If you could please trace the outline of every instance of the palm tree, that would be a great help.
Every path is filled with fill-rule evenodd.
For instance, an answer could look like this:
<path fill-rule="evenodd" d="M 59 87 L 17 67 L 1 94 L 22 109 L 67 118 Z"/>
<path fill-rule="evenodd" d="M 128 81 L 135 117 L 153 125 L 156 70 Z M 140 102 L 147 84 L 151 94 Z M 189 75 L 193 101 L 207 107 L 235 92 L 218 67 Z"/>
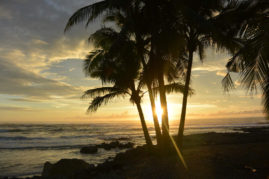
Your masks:
<path fill-rule="evenodd" d="M 156 133 L 157 144 L 159 145 L 161 141 L 161 131 L 156 111 L 155 100 L 152 90 L 152 86 L 153 80 L 150 76 L 149 74 L 148 65 L 146 61 L 147 55 L 148 57 L 147 47 L 149 42 L 149 38 L 145 35 L 142 28 L 144 22 L 140 20 L 142 17 L 140 12 L 139 11 L 138 5 L 135 5 L 131 8 L 129 8 L 124 10 L 112 12 L 107 15 L 104 19 L 105 22 L 108 21 L 116 24 L 119 29 L 121 29 L 119 33 L 121 35 L 119 39 L 117 44 L 114 45 L 118 47 L 122 46 L 123 45 L 119 42 L 122 40 L 127 36 L 130 37 L 134 37 L 133 41 L 135 45 L 135 51 L 136 49 L 138 55 L 138 59 L 139 59 L 143 68 L 143 80 L 147 87 L 148 92 L 151 105 L 153 119 L 155 131 Z"/>
<path fill-rule="evenodd" d="M 113 42 L 118 39 L 119 33 L 110 28 L 102 28 L 91 35 L 90 39 L 98 49 L 90 53 L 87 57 L 84 64 L 84 68 L 85 74 L 95 78 L 99 78 L 103 83 L 111 83 L 115 85 L 112 87 L 105 87 L 93 89 L 89 90 L 85 92 L 83 97 L 89 97 L 94 98 L 89 106 L 88 111 L 92 112 L 97 110 L 102 104 L 106 104 L 110 100 L 116 97 L 129 95 L 132 103 L 136 104 L 139 114 L 146 141 L 148 145 L 152 144 L 148 134 L 148 132 L 146 124 L 141 106 L 141 99 L 143 96 L 142 88 L 144 83 L 144 78 L 140 78 L 136 88 L 135 81 L 139 73 L 140 64 L 134 49 L 135 43 L 127 39 L 125 41 L 121 41 L 123 48 L 119 49 L 113 47 L 114 43 Z M 180 83 L 172 83 L 165 86 L 166 93 L 177 92 L 183 92 L 184 86 Z M 156 87 L 152 90 L 156 93 Z M 104 96 L 100 96 L 101 93 Z"/>
<path fill-rule="evenodd" d="M 130 96 L 130 101 L 134 104 L 136 105 L 139 115 L 144 135 L 146 142 L 147 145 L 152 145 L 152 142 L 150 137 L 149 134 L 145 120 L 143 112 L 141 105 L 141 98 L 142 98 L 141 94 L 142 92 L 138 90 L 140 89 L 135 89 L 135 86 L 133 82 L 130 87 L 131 88 L 123 88 L 115 86 L 111 87 L 104 87 L 92 89 L 88 90 L 84 92 L 83 98 L 90 97 L 94 97 L 88 109 L 89 112 L 93 112 L 97 111 L 98 108 L 104 104 L 108 103 L 111 100 L 117 97 L 123 96 L 121 97 L 123 97 L 127 95 Z M 103 94 L 102 97 L 98 95 Z"/>
<path fill-rule="evenodd" d="M 84 93 L 83 97 L 94 97 L 88 109 L 88 111 L 92 112 L 97 110 L 101 105 L 105 104 L 112 99 L 116 97 L 130 95 L 130 101 L 136 105 L 139 115 L 142 127 L 147 145 L 153 145 L 148 131 L 143 112 L 141 106 L 141 99 L 143 95 L 141 88 L 142 86 L 140 82 L 136 88 L 135 81 L 137 79 L 140 66 L 138 61 L 136 59 L 136 55 L 132 49 L 133 45 L 130 41 L 125 42 L 125 48 L 119 50 L 120 52 L 115 51 L 115 49 L 111 49 L 111 45 L 116 38 L 117 34 L 113 29 L 109 28 L 102 28 L 92 35 L 90 39 L 94 42 L 94 44 L 98 49 L 90 53 L 87 57 L 84 64 L 84 70 L 85 74 L 95 78 L 99 78 L 103 83 L 110 83 L 115 84 L 111 87 L 103 87 L 89 90 Z M 98 95 L 103 94 L 103 97 Z"/>
<path fill-rule="evenodd" d="M 187 62 L 187 70 L 185 78 L 185 90 L 183 96 L 182 104 L 181 115 L 178 133 L 178 140 L 179 146 L 182 146 L 182 141 L 185 123 L 187 104 L 189 90 L 189 86 L 191 81 L 191 75 L 193 60 L 193 56 L 195 52 L 197 52 L 201 61 L 203 61 L 204 57 L 204 49 L 211 44 L 213 40 L 214 43 L 214 36 L 220 36 L 221 30 L 215 27 L 213 22 L 215 17 L 216 12 L 217 12 L 223 8 L 223 4 L 222 0 L 216 1 L 210 1 L 212 0 L 204 1 L 191 1 L 182 1 L 177 4 L 178 8 L 179 16 L 178 24 L 177 24 L 179 31 L 178 35 L 184 38 L 185 45 L 181 51 L 183 52 L 187 52 L 187 59 L 183 60 Z"/>
<path fill-rule="evenodd" d="M 269 2 L 265 1 L 249 1 L 251 0 L 238 3 L 233 5 L 233 11 L 223 13 L 223 17 L 227 16 L 234 20 L 238 27 L 237 29 L 226 28 L 236 34 L 237 40 L 240 44 L 236 50 L 237 51 L 233 51 L 233 56 L 227 64 L 228 73 L 223 80 L 223 85 L 225 90 L 227 91 L 234 88 L 233 81 L 230 75 L 230 72 L 235 72 L 240 73 L 240 84 L 245 88 L 251 93 L 259 88 L 263 91 L 263 102 L 266 113 L 269 114 L 269 65 L 268 61 L 269 57 L 269 14 L 268 10 L 269 6 Z M 242 14 L 241 18 L 236 17 L 238 13 Z M 244 7 L 244 11 L 243 12 L 242 7 Z"/>
<path fill-rule="evenodd" d="M 156 81 L 157 81 L 159 89 L 160 102 L 163 110 L 162 118 L 162 122 L 163 146 L 167 146 L 170 142 L 169 126 L 169 122 L 168 115 L 166 93 L 165 88 L 166 64 L 170 64 L 174 60 L 172 55 L 170 53 L 173 48 L 171 36 L 170 32 L 172 32 L 173 27 L 171 22 L 175 20 L 173 12 L 173 1 L 149 0 L 144 1 L 145 4 L 142 11 L 143 17 L 147 24 L 146 28 L 147 35 L 149 36 L 150 40 L 149 60 L 148 63 L 150 67 L 149 70 Z"/>
<path fill-rule="evenodd" d="M 173 26 L 169 26 L 176 20 L 175 14 L 171 13 L 174 6 L 170 1 L 148 0 L 141 1 L 133 0 L 120 1 L 116 0 L 104 0 L 85 7 L 80 9 L 71 16 L 66 26 L 65 31 L 69 30 L 74 25 L 83 21 L 87 21 L 86 26 L 99 16 L 105 14 L 106 19 L 112 19 L 115 23 L 115 17 L 111 16 L 112 13 L 125 12 L 126 17 L 123 24 L 119 20 L 121 18 L 116 19 L 116 23 L 121 24 L 121 35 L 122 33 L 124 38 L 126 34 L 129 34 L 129 38 L 134 37 L 136 42 L 136 49 L 140 60 L 144 68 L 144 80 L 148 89 L 150 99 L 151 103 L 153 116 L 157 139 L 159 142 L 161 133 L 155 109 L 155 104 L 153 95 L 151 89 L 153 84 L 158 82 L 158 86 L 161 105 L 163 109 L 162 120 L 163 141 L 169 141 L 169 128 L 168 115 L 165 85 L 164 75 L 171 76 L 169 73 L 171 68 L 166 68 L 171 64 L 175 65 L 175 56 L 170 54 L 171 50 L 176 45 L 169 42 L 175 41 L 173 36 L 170 33 L 174 34 Z M 143 48 L 148 45 L 148 50 Z M 146 50 L 148 53 L 144 54 Z M 178 54 L 176 58 L 178 58 Z"/>
<path fill-rule="evenodd" d="M 70 29 L 74 25 L 85 20 L 87 21 L 87 25 L 93 20 L 100 15 L 105 12 L 107 13 L 106 19 L 115 21 L 115 17 L 111 16 L 111 13 L 118 12 L 126 12 L 127 17 L 123 20 L 125 20 L 124 24 L 121 28 L 121 33 L 131 32 L 135 38 L 137 46 L 137 50 L 139 54 L 139 58 L 145 70 L 143 71 L 148 72 L 154 69 L 157 73 L 157 78 L 159 82 L 159 86 L 160 96 L 162 107 L 164 111 L 162 118 L 162 127 L 165 136 L 168 136 L 168 127 L 169 129 L 168 121 L 167 104 L 166 99 L 164 79 L 163 77 L 164 75 L 163 69 L 164 63 L 162 59 L 158 57 L 159 55 L 154 53 L 150 53 L 150 61 L 156 61 L 152 63 L 146 63 L 145 58 L 145 53 L 144 46 L 151 43 L 151 52 L 156 51 L 153 48 L 154 44 L 156 46 L 152 37 L 152 32 L 149 33 L 144 31 L 149 27 L 144 25 L 149 21 L 142 21 L 145 24 L 141 25 L 141 18 L 145 15 L 144 10 L 141 6 L 141 1 L 132 1 L 130 0 L 123 3 L 114 0 L 105 0 L 80 9 L 70 18 L 66 26 L 65 31 Z M 149 75 L 144 75 L 145 79 L 146 85 L 148 89 L 152 110 L 157 139 L 159 144 L 161 133 L 155 109 L 155 103 L 153 95 L 151 90 L 153 79 L 147 76 Z M 153 68 L 149 69 L 148 64 L 153 64 Z M 144 38 L 145 36 L 149 37 L 146 41 Z M 144 12 L 139 15 L 138 11 Z M 141 31 L 141 27 L 146 28 Z M 126 23 L 126 19 L 129 21 Z"/>
<path fill-rule="evenodd" d="M 146 68 L 146 64 L 144 58 L 144 47 L 146 44 L 140 34 L 137 30 L 137 26 L 132 26 L 135 24 L 131 21 L 134 19 L 129 19 L 123 16 L 122 12 L 129 12 L 124 14 L 127 15 L 131 15 L 130 11 L 134 10 L 137 11 L 137 5 L 130 9 L 132 0 L 122 2 L 110 0 L 105 0 L 82 8 L 77 11 L 73 15 L 69 20 L 66 26 L 65 31 L 69 30 L 72 26 L 83 21 L 87 20 L 86 27 L 92 21 L 104 12 L 108 12 L 108 14 L 104 17 L 104 21 L 111 21 L 115 23 L 120 29 L 121 27 L 122 32 L 127 33 L 126 30 L 127 28 L 130 33 L 130 27 L 132 27 L 132 32 L 135 31 L 136 45 L 143 68 Z M 151 104 L 153 118 L 156 134 L 157 143 L 160 143 L 161 136 L 161 132 L 156 111 L 155 102 L 153 94 L 151 88 L 151 84 L 150 80 L 145 78 L 146 83 Z M 136 17 L 137 19 L 137 12 Z M 124 28 L 123 26 L 124 23 Z"/>

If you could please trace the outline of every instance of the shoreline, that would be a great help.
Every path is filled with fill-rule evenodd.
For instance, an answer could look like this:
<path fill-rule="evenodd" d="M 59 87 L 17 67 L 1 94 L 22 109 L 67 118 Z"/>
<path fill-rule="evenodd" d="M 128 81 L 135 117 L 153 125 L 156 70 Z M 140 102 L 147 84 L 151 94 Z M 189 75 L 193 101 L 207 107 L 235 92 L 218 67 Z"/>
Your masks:
<path fill-rule="evenodd" d="M 155 148 L 148 149 L 144 146 L 139 146 L 133 149 L 130 149 L 123 153 L 117 154 L 114 159 L 107 160 L 103 163 L 96 166 L 91 165 L 90 169 L 80 171 L 75 174 L 76 178 L 105 178 L 109 177 L 120 178 L 161 178 L 167 176 L 174 178 L 198 178 L 228 178 L 232 177 L 249 178 L 265 178 L 269 176 L 269 127 L 256 127 L 244 128 L 245 127 L 236 129 L 244 132 L 221 133 L 209 132 L 211 133 L 195 134 L 184 136 L 184 146 L 181 151 L 190 170 L 186 171 L 173 152 L 164 156 L 159 154 Z M 39 176 L 29 177 L 32 178 L 43 178 Z"/>

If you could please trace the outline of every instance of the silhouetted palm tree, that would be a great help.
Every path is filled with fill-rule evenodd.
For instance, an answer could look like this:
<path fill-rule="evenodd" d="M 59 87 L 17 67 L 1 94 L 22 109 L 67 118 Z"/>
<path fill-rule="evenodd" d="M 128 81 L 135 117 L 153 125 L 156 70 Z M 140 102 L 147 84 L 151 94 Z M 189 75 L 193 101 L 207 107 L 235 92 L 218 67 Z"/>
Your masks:
<path fill-rule="evenodd" d="M 94 111 L 103 104 L 107 103 L 110 100 L 121 95 L 123 96 L 130 95 L 130 101 L 136 104 L 138 110 L 147 144 L 151 143 L 149 140 L 147 129 L 144 117 L 140 103 L 141 99 L 144 94 L 141 90 L 143 86 L 144 80 L 143 75 L 140 79 L 136 88 L 135 81 L 139 75 L 140 62 L 138 60 L 135 48 L 135 43 L 127 38 L 121 40 L 122 48 L 115 48 L 113 42 L 118 40 L 121 34 L 117 32 L 110 28 L 103 28 L 91 35 L 90 39 L 93 40 L 94 44 L 98 49 L 90 53 L 85 61 L 84 69 L 85 73 L 93 77 L 101 79 L 103 83 L 111 83 L 115 85 L 112 87 L 105 87 L 93 89 L 86 91 L 84 97 L 95 97 L 88 109 L 90 111 Z M 165 86 L 166 93 L 177 92 L 183 92 L 184 86 L 179 83 L 172 83 Z M 102 96 L 98 96 L 101 94 L 106 94 Z M 156 91 L 157 87 L 153 89 Z"/>
<path fill-rule="evenodd" d="M 139 58 L 142 63 L 145 69 L 144 50 L 144 46 L 146 45 L 143 41 L 140 34 L 138 36 L 137 29 L 140 27 L 136 26 L 134 29 L 133 23 L 133 19 L 129 19 L 123 16 L 122 12 L 128 12 L 124 14 L 130 16 L 131 14 L 134 19 L 133 14 L 129 13 L 137 11 L 137 6 L 135 3 L 132 9 L 130 4 L 135 1 L 129 0 L 122 2 L 110 0 L 104 0 L 85 7 L 80 9 L 76 12 L 74 14 L 69 20 L 66 26 L 65 31 L 69 29 L 74 25 L 83 21 L 87 20 L 86 26 L 98 16 L 105 12 L 108 14 L 104 17 L 104 21 L 113 21 L 117 26 L 121 28 L 121 29 L 124 34 L 123 36 L 131 30 L 132 32 L 135 31 L 136 43 L 137 50 L 139 51 Z M 145 78 L 147 86 L 152 109 L 153 118 L 156 134 L 157 143 L 160 143 L 161 132 L 156 112 L 155 101 L 152 93 L 150 81 Z M 136 13 L 136 19 L 138 14 Z"/>
<path fill-rule="evenodd" d="M 158 46 L 153 39 L 155 39 L 158 35 L 153 35 L 158 29 L 153 31 L 147 29 L 152 29 L 150 24 L 151 18 L 141 20 L 145 15 L 151 13 L 146 11 L 150 11 L 159 5 L 155 3 L 152 9 L 150 6 L 154 4 L 141 5 L 142 1 L 129 0 L 124 2 L 115 1 L 111 0 L 105 0 L 80 9 L 70 18 L 66 26 L 66 31 L 75 24 L 85 20 L 87 21 L 87 25 L 93 20 L 101 14 L 106 13 L 105 20 L 117 21 L 118 25 L 121 25 L 123 36 L 127 33 L 133 33 L 129 36 L 134 36 L 136 43 L 136 47 L 139 57 L 144 68 L 144 80 L 148 89 L 150 99 L 151 103 L 153 116 L 157 139 L 159 142 L 161 133 L 155 109 L 155 104 L 153 95 L 151 89 L 153 80 L 157 79 L 159 88 L 160 100 L 164 111 L 162 118 L 162 128 L 167 140 L 169 133 L 169 129 L 167 107 L 166 96 L 165 91 L 164 76 L 167 72 L 167 65 L 172 64 L 166 61 L 165 58 L 167 59 L 168 55 L 162 55 L 156 52 L 155 46 Z M 122 25 L 120 21 L 122 16 L 116 20 L 114 15 L 110 15 L 116 12 L 119 16 L 121 14 L 117 12 L 125 12 L 126 17 L 128 18 L 124 17 L 124 24 Z M 151 46 L 149 58 L 146 64 L 145 55 L 145 45 Z M 164 48 L 158 47 L 159 50 Z M 151 73 L 154 75 L 146 75 Z M 145 1 L 146 4 L 150 1 Z M 160 44 L 160 39 L 158 43 Z M 170 73 L 171 68 L 169 68 Z M 169 74 L 170 78 L 172 76 Z"/>
<path fill-rule="evenodd" d="M 146 59 L 148 55 L 148 51 L 147 47 L 149 42 L 149 38 L 144 34 L 143 29 L 143 21 L 141 21 L 142 17 L 142 15 L 138 6 L 139 5 L 135 5 L 125 10 L 111 12 L 104 17 L 104 21 L 107 21 L 112 22 L 116 24 L 120 30 L 121 35 L 119 39 L 117 44 L 114 45 L 118 47 L 119 49 L 122 45 L 120 41 L 127 37 L 127 38 L 134 37 L 133 39 L 132 39 L 135 45 L 135 49 L 138 55 L 138 59 L 139 59 L 142 65 L 143 69 L 143 79 L 144 83 L 147 87 L 148 92 L 151 105 L 153 120 L 156 134 L 157 144 L 160 144 L 161 138 L 161 132 L 157 115 L 154 96 L 152 90 L 152 85 L 153 79 L 148 75 L 149 71 L 147 70 L 148 68 L 147 60 Z"/>
<path fill-rule="evenodd" d="M 183 59 L 183 64 L 187 62 L 187 70 L 185 78 L 185 90 L 183 96 L 181 115 L 180 123 L 178 133 L 178 139 L 179 145 L 182 145 L 182 139 L 184 130 L 186 114 L 187 102 L 190 82 L 191 80 L 191 75 L 193 60 L 193 55 L 196 51 L 201 61 L 203 61 L 204 57 L 204 49 L 211 44 L 215 40 L 216 36 L 221 36 L 219 31 L 222 31 L 216 27 L 215 28 L 214 19 L 217 12 L 222 9 L 224 5 L 222 0 L 213 1 L 211 0 L 203 1 L 191 0 L 186 1 L 181 1 L 177 3 L 178 11 L 178 20 L 176 25 L 179 32 L 178 35 L 184 38 L 185 47 L 179 51 L 187 52 L 187 59 Z"/>
<path fill-rule="evenodd" d="M 148 145 L 152 145 L 152 141 L 151 141 L 141 106 L 141 99 L 143 95 L 141 89 L 142 85 L 139 82 L 136 88 L 135 80 L 138 78 L 140 66 L 135 53 L 133 49 L 133 45 L 131 41 L 126 41 L 123 48 L 116 50 L 111 48 L 114 40 L 116 40 L 118 33 L 110 28 L 102 28 L 93 34 L 90 39 L 94 42 L 95 47 L 99 49 L 90 53 L 87 57 L 84 64 L 84 68 L 85 74 L 95 78 L 99 78 L 103 83 L 115 84 L 111 87 L 104 87 L 93 89 L 86 91 L 83 97 L 94 97 L 87 111 L 96 111 L 101 105 L 105 104 L 112 99 L 116 97 L 130 95 L 130 101 L 136 105 L 139 115 L 140 119 L 146 142 Z M 104 96 L 100 96 L 101 93 Z"/>
<path fill-rule="evenodd" d="M 230 60 L 227 64 L 228 73 L 223 80 L 223 85 L 225 90 L 229 90 L 234 88 L 233 81 L 229 74 L 231 72 L 239 72 L 241 77 L 240 80 L 241 85 L 251 92 L 256 91 L 258 87 L 263 91 L 263 100 L 265 111 L 269 115 L 269 63 L 269 14 L 268 10 L 269 8 L 269 2 L 267 1 L 258 0 L 254 1 L 249 0 L 247 1 L 239 2 L 233 4 L 233 10 L 222 14 L 223 18 L 221 19 L 227 20 L 227 16 L 231 19 L 233 19 L 233 24 L 237 24 L 237 28 L 226 27 L 228 30 L 236 35 L 235 37 L 239 44 L 237 49 L 233 51 L 234 56 Z M 241 16 L 237 17 L 239 13 Z"/>

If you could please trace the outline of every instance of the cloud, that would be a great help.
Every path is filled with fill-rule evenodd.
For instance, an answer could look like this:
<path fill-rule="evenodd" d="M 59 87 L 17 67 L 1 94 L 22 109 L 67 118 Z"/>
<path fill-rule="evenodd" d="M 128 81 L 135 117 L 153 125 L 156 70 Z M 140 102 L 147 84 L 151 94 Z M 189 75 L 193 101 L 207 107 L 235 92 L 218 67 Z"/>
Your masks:
<path fill-rule="evenodd" d="M 188 115 L 194 118 L 208 118 L 206 119 L 213 118 L 237 118 L 254 117 L 265 117 L 265 115 L 261 109 L 255 109 L 251 110 L 239 110 L 235 111 L 229 110 L 220 110 L 215 112 L 209 113 L 192 113 Z"/>
<path fill-rule="evenodd" d="M 44 100 L 52 99 L 56 96 L 63 98 L 67 98 L 83 93 L 79 88 L 76 88 L 68 84 L 57 81 L 50 79 L 45 78 L 40 75 L 26 70 L 20 67 L 13 63 L 5 61 L 0 59 L 0 82 L 1 84 L 0 89 L 0 93 L 9 95 L 22 96 L 25 98 Z"/>
<path fill-rule="evenodd" d="M 0 20 L 3 19 L 9 20 L 13 18 L 10 11 L 0 6 Z"/>
<path fill-rule="evenodd" d="M 64 28 L 69 17 L 80 7 L 90 4 L 91 2 L 84 0 L 72 1 L 74 0 L 46 0 L 40 1 L 26 0 L 22 1 L 14 0 L 0 1 L 0 17 L 9 14 L 10 18 L 4 21 L 0 19 L 0 40 L 1 42 L 0 47 L 2 50 L 0 57 L 9 60 L 15 61 L 17 65 L 32 71 L 35 72 L 40 72 L 53 64 L 67 59 L 84 58 L 91 48 L 87 42 L 88 35 L 94 31 L 99 27 L 98 23 L 94 23 L 86 30 L 80 26 L 76 27 L 66 34 L 64 34 Z"/>
<path fill-rule="evenodd" d="M 30 111 L 33 109 L 24 107 L 11 106 L 0 106 L 0 111 Z"/>

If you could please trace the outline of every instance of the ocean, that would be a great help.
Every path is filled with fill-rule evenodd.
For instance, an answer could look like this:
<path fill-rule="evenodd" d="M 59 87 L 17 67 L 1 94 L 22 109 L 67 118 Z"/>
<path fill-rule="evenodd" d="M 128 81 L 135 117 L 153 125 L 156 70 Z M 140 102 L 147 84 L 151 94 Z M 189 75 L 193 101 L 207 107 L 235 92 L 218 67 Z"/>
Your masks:
<path fill-rule="evenodd" d="M 136 146 L 145 144 L 141 127 L 139 123 L 129 122 L 112 123 L 100 123 L 78 124 L 0 124 L 0 178 L 5 176 L 12 177 L 23 177 L 36 175 L 40 175 L 43 168 L 43 164 L 47 161 L 54 163 L 63 158 L 75 158 L 82 159 L 91 164 L 96 164 L 104 162 L 107 159 L 113 157 L 118 153 L 125 150 L 113 149 L 109 151 L 100 149 L 97 154 L 81 154 L 79 151 L 82 146 L 93 144 L 98 144 L 118 140 L 123 143 L 128 142 L 134 142 Z M 245 127 L 256 127 L 269 126 L 268 120 L 261 118 L 247 118 L 243 119 L 191 120 L 186 123 L 185 135 L 210 132 L 241 132 L 238 128 Z M 177 122 L 170 125 L 170 130 L 172 134 L 176 133 L 178 126 Z M 154 129 L 152 125 L 148 125 L 150 134 L 154 141 Z"/>

